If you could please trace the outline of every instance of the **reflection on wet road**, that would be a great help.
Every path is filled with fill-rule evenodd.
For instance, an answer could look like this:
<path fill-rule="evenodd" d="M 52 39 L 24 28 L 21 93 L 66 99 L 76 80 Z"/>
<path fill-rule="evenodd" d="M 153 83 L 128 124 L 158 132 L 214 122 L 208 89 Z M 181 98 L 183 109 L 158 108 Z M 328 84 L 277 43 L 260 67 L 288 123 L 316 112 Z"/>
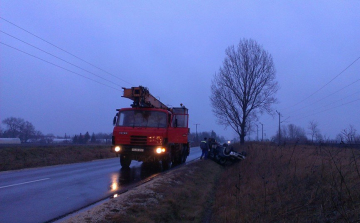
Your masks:
<path fill-rule="evenodd" d="M 125 169 L 121 168 L 118 173 L 113 173 L 111 177 L 112 178 L 111 191 L 115 192 L 124 187 L 129 185 L 140 181 L 159 173 L 163 171 L 162 170 L 161 163 L 157 162 L 159 163 L 138 163 L 133 166 L 132 164 L 129 169 Z M 200 149 L 198 148 L 192 148 L 191 153 L 187 159 L 187 162 L 191 161 L 198 158 L 200 155 Z"/>
<path fill-rule="evenodd" d="M 99 160 L 91 162 L 63 165 L 41 168 L 37 168 L 14 171 L 0 172 L 0 222 L 46 222 L 80 209 L 101 200 L 112 196 L 132 184 L 137 183 L 162 171 L 160 163 L 156 164 L 149 164 L 133 161 L 129 169 L 122 169 L 119 163 L 119 158 L 112 158 L 114 159 Z M 200 156 L 200 148 L 191 148 L 191 152 L 187 160 L 190 161 Z"/>

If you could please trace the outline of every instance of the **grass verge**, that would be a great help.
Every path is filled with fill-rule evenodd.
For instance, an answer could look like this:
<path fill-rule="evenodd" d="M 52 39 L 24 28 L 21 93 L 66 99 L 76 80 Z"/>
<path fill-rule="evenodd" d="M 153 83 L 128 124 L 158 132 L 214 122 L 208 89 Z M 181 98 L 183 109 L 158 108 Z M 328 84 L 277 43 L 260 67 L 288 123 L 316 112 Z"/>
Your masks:
<path fill-rule="evenodd" d="M 360 150 L 350 149 L 292 145 L 285 146 L 257 145 L 249 145 L 247 149 L 248 155 L 247 159 L 230 167 L 221 177 L 214 204 L 212 222 L 333 222 L 360 222 Z"/>
<path fill-rule="evenodd" d="M 59 145 L 57 146 L 36 146 L 32 147 L 26 146 L 27 147 L 20 146 L 4 147 L 0 148 L 0 171 L 14 170 L 19 169 L 34 167 L 38 167 L 62 164 L 66 164 L 73 163 L 89 161 L 93 160 L 98 159 L 110 158 L 115 157 L 115 154 L 110 152 L 110 145 Z"/>
<path fill-rule="evenodd" d="M 224 168 L 209 160 L 196 162 L 173 171 L 162 179 L 164 180 L 156 182 L 149 190 L 131 195 L 126 201 L 126 207 L 117 213 L 106 215 L 106 222 L 129 222 L 133 223 L 146 222 L 203 222 L 204 220 L 209 223 L 211 216 L 209 210 L 211 210 L 217 182 Z M 118 205 L 124 205 L 122 203 Z"/>

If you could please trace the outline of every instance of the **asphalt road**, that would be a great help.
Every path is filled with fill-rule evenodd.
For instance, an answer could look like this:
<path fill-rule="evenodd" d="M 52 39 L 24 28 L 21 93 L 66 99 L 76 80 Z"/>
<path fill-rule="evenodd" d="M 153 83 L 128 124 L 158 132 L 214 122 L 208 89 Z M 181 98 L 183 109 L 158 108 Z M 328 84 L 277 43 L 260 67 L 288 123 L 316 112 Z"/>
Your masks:
<path fill-rule="evenodd" d="M 88 162 L 39 168 L 35 168 L 13 171 L 0 172 L 0 223 L 4 223 L 21 222 L 25 223 L 40 222 L 46 222 L 80 209 L 101 200 L 111 196 L 116 193 L 133 184 L 161 172 L 161 168 L 150 168 L 140 162 L 132 161 L 130 170 L 122 170 L 117 157 L 111 159 L 99 160 Z M 197 158 L 201 155 L 199 147 L 193 147 L 187 159 L 188 162 Z"/>

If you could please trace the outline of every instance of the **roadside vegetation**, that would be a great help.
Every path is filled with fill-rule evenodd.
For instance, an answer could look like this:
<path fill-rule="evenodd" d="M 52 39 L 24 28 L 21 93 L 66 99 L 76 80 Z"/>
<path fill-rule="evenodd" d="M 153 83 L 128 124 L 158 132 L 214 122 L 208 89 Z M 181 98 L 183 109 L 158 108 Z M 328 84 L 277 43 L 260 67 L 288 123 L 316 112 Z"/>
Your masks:
<path fill-rule="evenodd" d="M 154 222 L 203 222 L 203 219 L 210 219 L 214 196 L 214 192 L 219 178 L 224 168 L 211 161 L 199 161 L 175 170 L 161 181 L 155 184 L 149 189 L 131 196 L 127 198 L 125 202 L 119 202 L 119 208 L 114 210 L 104 218 L 104 222 L 127 222 L 136 223 L 145 222 L 149 223 Z"/>
<path fill-rule="evenodd" d="M 279 146 L 272 144 L 248 144 L 244 146 L 237 145 L 239 151 L 245 150 L 248 154 L 247 158 L 241 162 L 226 166 L 221 166 L 210 160 L 202 161 L 183 167 L 168 181 L 156 186 L 150 194 L 139 194 L 127 200 L 131 202 L 138 200 L 118 213 L 108 215 L 105 222 L 211 222 L 220 223 L 227 222 L 231 223 L 236 222 L 356 222 L 360 220 L 360 151 L 352 148 L 345 148 L 296 145 Z M 147 203 L 156 196 L 156 202 L 147 205 Z"/>
<path fill-rule="evenodd" d="M 10 145 L 5 147 L 4 146 L 0 148 L 0 171 L 14 170 L 19 169 L 35 167 L 51 166 L 52 165 L 65 164 L 89 161 L 97 159 L 111 158 L 115 157 L 115 154 L 110 152 L 110 145 L 52 145 L 40 146 L 32 145 L 28 146 L 14 145 Z"/>
<path fill-rule="evenodd" d="M 350 148 L 293 145 L 279 146 L 267 144 L 249 144 L 246 149 L 248 155 L 247 159 L 235 165 L 229 167 L 220 178 L 214 202 L 211 222 L 356 222 L 360 220 L 360 151 Z"/>
<path fill-rule="evenodd" d="M 349 147 L 344 148 L 291 144 L 279 146 L 269 143 L 249 143 L 244 145 L 234 145 L 240 151 L 246 151 L 248 155 L 245 160 L 231 165 L 222 166 L 210 160 L 200 161 L 180 167 L 167 175 L 166 180 L 156 184 L 149 192 L 131 195 L 126 202 L 119 203 L 123 208 L 113 208 L 101 222 L 253 222 L 353 222 L 360 221 L 360 150 Z M 104 158 L 115 157 L 110 153 L 109 146 L 72 145 L 70 146 L 0 148 L 0 170 L 7 170 L 85 161 Z M 91 222 L 91 216 L 86 218 Z"/>

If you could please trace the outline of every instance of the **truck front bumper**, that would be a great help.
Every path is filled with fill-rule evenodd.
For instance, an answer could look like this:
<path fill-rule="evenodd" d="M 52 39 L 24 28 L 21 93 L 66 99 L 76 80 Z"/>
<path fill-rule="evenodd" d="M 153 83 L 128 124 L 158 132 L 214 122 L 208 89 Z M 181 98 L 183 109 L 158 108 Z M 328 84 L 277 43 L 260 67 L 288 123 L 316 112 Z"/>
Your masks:
<path fill-rule="evenodd" d="M 118 155 L 125 155 L 130 156 L 132 160 L 142 161 L 153 160 L 160 160 L 164 158 L 165 157 L 169 156 L 170 152 L 166 147 L 160 146 L 145 146 L 147 147 L 142 146 L 138 146 L 118 145 L 114 145 L 111 147 L 111 151 L 116 153 Z"/>

